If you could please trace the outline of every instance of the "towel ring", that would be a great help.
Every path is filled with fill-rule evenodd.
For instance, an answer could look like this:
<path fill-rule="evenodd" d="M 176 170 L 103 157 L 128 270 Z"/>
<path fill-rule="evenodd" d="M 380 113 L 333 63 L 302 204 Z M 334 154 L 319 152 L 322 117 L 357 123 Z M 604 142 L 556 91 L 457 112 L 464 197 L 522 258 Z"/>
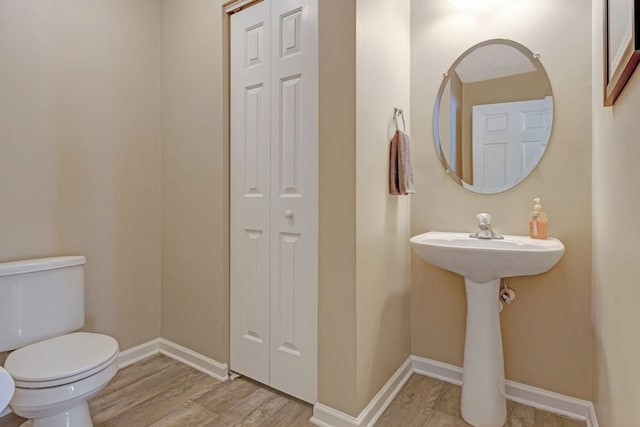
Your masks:
<path fill-rule="evenodd" d="M 403 131 L 406 132 L 406 125 L 403 110 L 398 108 L 394 107 L 394 122 L 396 130 L 399 130 L 398 122 L 398 118 L 399 116 L 402 120 L 403 126 Z"/>

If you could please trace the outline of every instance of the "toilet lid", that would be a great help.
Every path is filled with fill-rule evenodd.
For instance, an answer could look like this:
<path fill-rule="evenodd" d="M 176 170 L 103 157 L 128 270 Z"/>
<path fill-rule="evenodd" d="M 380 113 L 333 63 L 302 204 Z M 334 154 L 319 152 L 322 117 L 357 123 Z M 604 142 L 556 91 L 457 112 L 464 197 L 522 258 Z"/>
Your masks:
<path fill-rule="evenodd" d="M 102 365 L 107 365 L 115 359 L 119 351 L 117 341 L 112 337 L 100 334 L 81 332 L 77 332 L 53 338 L 23 347 L 10 353 L 5 363 L 5 369 L 11 374 L 17 385 L 24 382 L 32 383 L 54 382 L 56 385 L 66 383 L 62 380 L 72 377 L 75 382 L 102 369 Z"/>

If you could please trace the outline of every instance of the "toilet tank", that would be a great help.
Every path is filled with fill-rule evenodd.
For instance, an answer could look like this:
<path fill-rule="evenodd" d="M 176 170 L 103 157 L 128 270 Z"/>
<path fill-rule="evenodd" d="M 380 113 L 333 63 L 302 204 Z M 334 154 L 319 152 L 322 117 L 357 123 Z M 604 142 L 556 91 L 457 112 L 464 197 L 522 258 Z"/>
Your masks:
<path fill-rule="evenodd" d="M 84 267 L 86 260 L 84 256 L 65 256 L 0 263 L 0 352 L 16 349 L 32 343 L 80 329 L 84 324 Z"/>

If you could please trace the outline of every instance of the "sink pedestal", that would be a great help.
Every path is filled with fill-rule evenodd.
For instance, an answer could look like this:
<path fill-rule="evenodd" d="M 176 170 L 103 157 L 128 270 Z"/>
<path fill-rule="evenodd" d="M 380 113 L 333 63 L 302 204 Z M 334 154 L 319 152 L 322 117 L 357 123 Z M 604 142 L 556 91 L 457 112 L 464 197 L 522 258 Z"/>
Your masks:
<path fill-rule="evenodd" d="M 494 280 L 484 283 L 477 283 L 465 277 L 465 284 L 467 304 L 466 333 L 464 351 L 462 396 L 461 401 L 461 410 L 464 420 L 476 427 L 502 427 L 506 421 L 506 405 L 504 365 L 498 299 L 500 280 Z"/>

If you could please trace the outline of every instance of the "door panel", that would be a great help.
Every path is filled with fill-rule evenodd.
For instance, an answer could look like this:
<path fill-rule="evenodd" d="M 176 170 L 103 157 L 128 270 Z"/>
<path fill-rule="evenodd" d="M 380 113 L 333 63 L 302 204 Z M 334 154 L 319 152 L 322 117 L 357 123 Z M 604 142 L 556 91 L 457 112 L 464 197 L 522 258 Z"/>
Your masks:
<path fill-rule="evenodd" d="M 270 161 L 270 59 L 270 24 L 268 3 L 261 3 L 231 16 L 231 153 L 230 278 L 232 285 L 230 291 L 230 335 L 231 369 L 267 384 L 269 383 L 269 308 L 268 304 L 270 292 Z"/>
<path fill-rule="evenodd" d="M 272 57 L 271 77 L 272 99 L 271 109 L 272 179 L 272 205 L 271 228 L 272 238 L 271 287 L 271 386 L 312 403 L 317 399 L 317 292 L 318 131 L 317 46 L 316 24 L 317 10 L 316 2 L 311 0 L 280 0 L 272 2 L 272 51 L 278 53 Z"/>
<path fill-rule="evenodd" d="M 501 188 L 509 188 L 530 173 L 543 155 L 552 128 L 552 98 L 548 97 L 544 99 L 473 106 L 473 186 L 481 191 L 488 189 L 494 191 Z"/>

